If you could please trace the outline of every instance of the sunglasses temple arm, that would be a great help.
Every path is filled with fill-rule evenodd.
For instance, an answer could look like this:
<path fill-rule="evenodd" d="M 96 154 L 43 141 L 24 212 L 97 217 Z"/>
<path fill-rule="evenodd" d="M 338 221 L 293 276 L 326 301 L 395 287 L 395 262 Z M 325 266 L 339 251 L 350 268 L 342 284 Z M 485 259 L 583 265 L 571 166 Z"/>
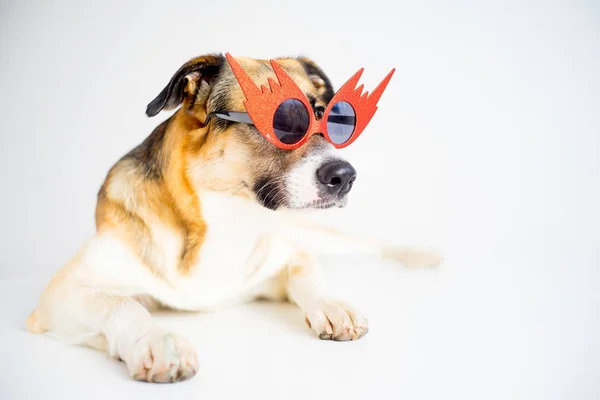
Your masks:
<path fill-rule="evenodd" d="M 216 111 L 218 112 L 211 112 L 207 117 L 205 123 L 206 125 L 210 120 L 211 118 L 215 117 L 226 120 L 230 121 L 235 122 L 245 123 L 253 125 L 253 122 L 249 116 L 249 114 L 245 112 L 222 112 Z"/>

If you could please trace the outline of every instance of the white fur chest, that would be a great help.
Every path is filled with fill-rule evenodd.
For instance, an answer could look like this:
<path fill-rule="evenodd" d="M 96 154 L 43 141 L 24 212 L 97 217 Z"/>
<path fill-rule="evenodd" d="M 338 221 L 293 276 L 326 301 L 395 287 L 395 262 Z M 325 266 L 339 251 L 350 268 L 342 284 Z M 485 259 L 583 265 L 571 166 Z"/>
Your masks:
<path fill-rule="evenodd" d="M 180 295 L 180 301 L 185 299 L 186 308 L 199 309 L 210 309 L 242 297 L 257 284 L 275 275 L 284 265 L 290 253 L 290 248 L 273 234 L 277 228 L 277 217 L 275 213 L 246 200 L 212 192 L 205 192 L 200 194 L 202 213 L 207 229 L 196 264 L 192 269 L 191 276 L 171 275 L 171 281 Z"/>

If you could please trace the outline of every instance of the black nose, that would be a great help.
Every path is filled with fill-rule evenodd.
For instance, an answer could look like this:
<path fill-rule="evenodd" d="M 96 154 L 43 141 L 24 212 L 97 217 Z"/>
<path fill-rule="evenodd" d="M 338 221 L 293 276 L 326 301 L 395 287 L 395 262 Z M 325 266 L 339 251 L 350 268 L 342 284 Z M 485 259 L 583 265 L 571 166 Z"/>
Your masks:
<path fill-rule="evenodd" d="M 342 195 L 348 193 L 351 189 L 357 175 L 356 171 L 349 162 L 336 160 L 325 163 L 317 170 L 318 181 L 325 185 L 330 194 Z"/>

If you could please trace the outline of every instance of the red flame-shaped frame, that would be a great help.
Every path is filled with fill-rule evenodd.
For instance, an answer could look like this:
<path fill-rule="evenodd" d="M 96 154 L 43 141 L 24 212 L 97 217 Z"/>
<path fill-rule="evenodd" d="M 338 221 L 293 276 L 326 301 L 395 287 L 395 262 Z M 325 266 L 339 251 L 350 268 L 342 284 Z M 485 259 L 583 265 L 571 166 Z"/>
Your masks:
<path fill-rule="evenodd" d="M 270 62 L 278 81 L 268 78 L 269 87 L 263 85 L 259 88 L 241 66 L 230 54 L 226 52 L 226 57 L 246 98 L 244 102 L 247 112 L 257 130 L 268 140 L 273 144 L 281 148 L 291 150 L 302 146 L 312 135 L 320 133 L 337 148 L 346 147 L 356 140 L 371 120 L 378 108 L 377 104 L 395 71 L 394 67 L 370 95 L 368 91 L 363 94 L 364 85 L 356 86 L 365 68 L 361 68 L 339 89 L 330 102 L 322 117 L 319 121 L 312 111 L 310 103 L 305 95 L 292 79 L 275 60 L 270 60 Z M 274 133 L 273 124 L 274 114 L 281 103 L 289 99 L 295 99 L 303 103 L 310 117 L 309 126 L 305 135 L 299 142 L 292 144 L 286 144 L 281 142 Z M 355 127 L 351 137 L 345 143 L 335 143 L 330 137 L 327 131 L 327 122 L 328 116 L 333 106 L 340 101 L 348 102 L 355 111 Z"/>

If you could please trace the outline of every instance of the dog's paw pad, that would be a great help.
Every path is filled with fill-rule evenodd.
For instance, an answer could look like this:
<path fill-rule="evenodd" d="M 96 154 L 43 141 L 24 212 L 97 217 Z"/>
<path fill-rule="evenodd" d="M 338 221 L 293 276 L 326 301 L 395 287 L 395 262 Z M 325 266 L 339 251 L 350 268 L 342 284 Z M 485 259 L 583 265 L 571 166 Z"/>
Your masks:
<path fill-rule="evenodd" d="M 322 299 L 315 304 L 306 314 L 306 320 L 307 324 L 317 335 L 321 339 L 328 340 L 345 341 L 356 340 L 365 335 L 368 331 L 368 321 L 360 313 L 350 306 L 340 301 L 332 299 Z"/>
<path fill-rule="evenodd" d="M 187 380 L 192 377 L 197 373 L 199 365 L 196 353 L 191 344 L 188 340 L 174 333 L 151 333 L 144 336 L 137 341 L 133 352 L 133 356 L 128 366 L 132 377 L 137 380 L 142 381 L 161 383 L 170 383 Z"/>

